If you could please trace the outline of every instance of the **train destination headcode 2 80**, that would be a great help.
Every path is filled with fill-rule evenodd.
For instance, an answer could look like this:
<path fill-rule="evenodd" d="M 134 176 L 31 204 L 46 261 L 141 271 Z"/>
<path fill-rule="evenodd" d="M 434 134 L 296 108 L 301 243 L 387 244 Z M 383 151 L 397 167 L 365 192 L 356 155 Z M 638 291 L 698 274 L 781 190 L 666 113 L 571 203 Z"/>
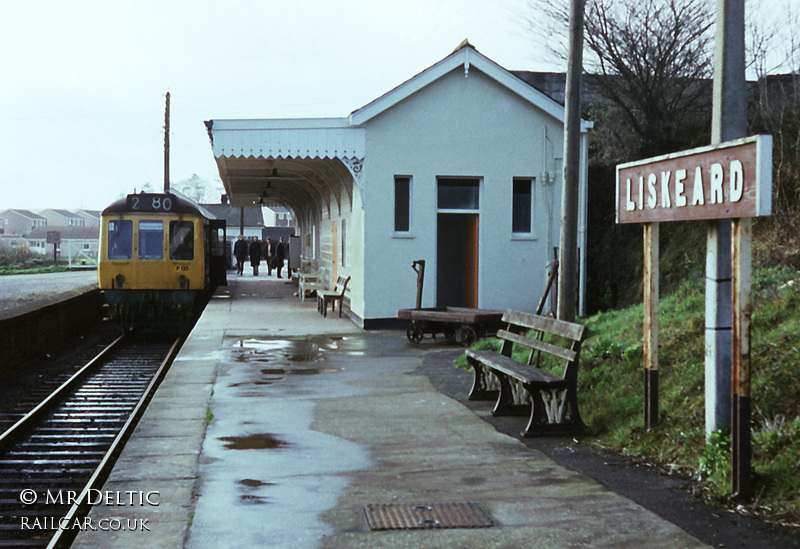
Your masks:
<path fill-rule="evenodd" d="M 131 194 L 127 195 L 127 206 L 130 211 L 135 212 L 171 212 L 176 204 L 174 196 L 169 194 L 139 193 L 141 194 Z"/>

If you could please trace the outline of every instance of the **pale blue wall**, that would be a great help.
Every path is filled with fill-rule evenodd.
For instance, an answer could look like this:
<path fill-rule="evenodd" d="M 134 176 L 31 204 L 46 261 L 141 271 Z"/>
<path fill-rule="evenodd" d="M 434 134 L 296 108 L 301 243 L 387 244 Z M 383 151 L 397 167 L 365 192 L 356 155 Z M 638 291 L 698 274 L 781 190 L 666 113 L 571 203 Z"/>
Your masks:
<path fill-rule="evenodd" d="M 364 222 L 364 307 L 355 311 L 361 318 L 395 318 L 398 309 L 414 307 L 416 292 L 416 274 L 411 268 L 413 259 L 427 260 L 423 306 L 434 306 L 436 277 L 436 176 L 481 177 L 479 276 L 479 307 L 534 311 L 545 286 L 545 267 L 552 257 L 552 247 L 558 245 L 560 208 L 561 152 L 563 141 L 563 125 L 473 67 L 466 78 L 462 69 L 454 70 L 366 123 Z M 534 239 L 513 239 L 511 229 L 512 186 L 514 177 L 534 177 Z M 411 238 L 393 237 L 394 195 L 394 175 L 413 176 Z M 555 184 L 543 185 L 541 175 L 546 170 L 555 175 Z"/>

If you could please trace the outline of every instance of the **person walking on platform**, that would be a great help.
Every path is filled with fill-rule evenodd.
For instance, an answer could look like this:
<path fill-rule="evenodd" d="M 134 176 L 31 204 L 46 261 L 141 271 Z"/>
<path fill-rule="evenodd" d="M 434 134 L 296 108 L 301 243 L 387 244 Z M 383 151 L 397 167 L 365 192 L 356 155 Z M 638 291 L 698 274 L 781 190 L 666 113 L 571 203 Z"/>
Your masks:
<path fill-rule="evenodd" d="M 280 236 L 279 242 L 276 247 L 276 258 L 277 266 L 276 264 L 277 272 L 277 278 L 282 278 L 281 271 L 283 267 L 285 255 L 285 246 L 286 246 L 284 238 Z"/>
<path fill-rule="evenodd" d="M 258 240 L 256 235 L 249 247 L 249 251 L 250 261 L 253 268 L 253 276 L 258 276 L 258 272 L 259 264 L 261 260 L 262 256 L 262 248 L 261 244 Z"/>
<path fill-rule="evenodd" d="M 244 239 L 243 234 L 240 234 L 237 240 L 234 245 L 233 254 L 236 259 L 237 267 L 237 275 L 243 275 L 244 264 L 248 256 L 248 243 Z"/>
<path fill-rule="evenodd" d="M 264 243 L 263 248 L 264 257 L 266 261 L 266 265 L 268 270 L 268 276 L 271 276 L 272 270 L 274 268 L 275 254 L 275 247 L 270 237 L 268 237 Z"/>

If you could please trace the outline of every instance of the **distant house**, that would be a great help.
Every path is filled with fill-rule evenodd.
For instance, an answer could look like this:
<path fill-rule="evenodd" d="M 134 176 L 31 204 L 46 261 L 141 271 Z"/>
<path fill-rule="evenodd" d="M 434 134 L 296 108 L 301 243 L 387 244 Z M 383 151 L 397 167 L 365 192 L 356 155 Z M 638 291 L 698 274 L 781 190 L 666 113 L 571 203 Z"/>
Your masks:
<path fill-rule="evenodd" d="M 263 208 L 264 216 L 264 222 L 266 227 L 293 227 L 294 223 L 291 212 L 287 208 L 280 206 L 267 206 Z"/>
<path fill-rule="evenodd" d="M 5 250 L 25 249 L 27 246 L 27 241 L 23 238 L 18 235 L 12 234 L 0 234 L 0 249 Z"/>
<path fill-rule="evenodd" d="M 67 261 L 70 265 L 75 264 L 96 263 L 99 246 L 99 226 L 94 227 L 78 226 L 48 226 L 35 228 L 27 237 L 28 249 L 33 252 L 44 254 L 53 253 L 53 244 L 47 244 L 47 232 L 60 232 L 60 244 L 55 244 L 61 261 Z"/>
<path fill-rule="evenodd" d="M 226 220 L 226 236 L 228 244 L 228 253 L 232 255 L 233 242 L 237 239 L 239 234 L 243 234 L 248 241 L 255 236 L 262 238 L 265 225 L 263 217 L 262 208 L 258 206 L 240 207 L 231 206 L 228 201 L 227 195 L 222 195 L 220 204 L 200 204 L 217 218 Z M 230 256 L 229 259 L 229 267 L 236 263 Z"/>
<path fill-rule="evenodd" d="M 51 226 L 63 226 L 80 227 L 85 226 L 85 219 L 76 213 L 61 209 L 46 209 L 38 212 L 38 214 L 47 219 L 47 224 Z"/>
<path fill-rule="evenodd" d="M 47 225 L 47 219 L 28 210 L 20 209 L 8 209 L 0 214 L 0 218 L 5 219 L 5 234 L 15 234 L 25 237 L 37 227 L 42 227 Z"/>
<path fill-rule="evenodd" d="M 85 226 L 95 226 L 99 227 L 101 219 L 101 210 L 85 210 L 81 209 L 74 212 L 85 220 Z"/>
<path fill-rule="evenodd" d="M 240 208 L 232 206 L 228 203 L 227 196 L 223 195 L 220 204 L 202 204 L 203 207 L 213 214 L 219 219 L 225 219 L 226 223 L 228 240 L 235 239 L 240 233 L 247 237 L 257 236 L 260 238 L 265 224 L 261 207 L 253 206 Z"/>

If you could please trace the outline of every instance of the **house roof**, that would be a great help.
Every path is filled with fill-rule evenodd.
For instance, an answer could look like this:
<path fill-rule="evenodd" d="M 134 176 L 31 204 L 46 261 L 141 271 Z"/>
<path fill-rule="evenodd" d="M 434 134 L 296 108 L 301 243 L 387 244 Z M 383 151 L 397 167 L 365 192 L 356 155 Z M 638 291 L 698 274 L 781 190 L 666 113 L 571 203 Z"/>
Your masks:
<path fill-rule="evenodd" d="M 101 210 L 85 210 L 81 209 L 74 212 L 79 216 L 86 219 L 90 220 L 95 223 L 100 221 L 101 214 Z"/>
<path fill-rule="evenodd" d="M 73 219 L 81 219 L 81 216 L 75 213 L 62 209 L 49 209 L 41 211 L 42 213 L 47 212 L 53 212 L 66 218 Z"/>
<path fill-rule="evenodd" d="M 31 219 L 37 219 L 44 220 L 45 218 L 28 210 L 20 209 L 10 209 L 3 211 L 0 215 L 5 215 L 11 213 L 24 217 Z"/>
<path fill-rule="evenodd" d="M 242 208 L 233 206 L 229 204 L 203 204 L 204 207 L 219 219 L 226 219 L 226 227 L 239 227 L 241 219 L 240 217 Z M 260 207 L 243 207 L 244 217 L 244 223 L 245 227 L 255 227 L 259 228 L 264 227 L 263 215 Z"/>
<path fill-rule="evenodd" d="M 33 229 L 25 238 L 31 240 L 45 240 L 48 232 L 56 231 L 61 233 L 61 240 L 97 240 L 99 237 L 99 228 L 96 226 L 40 226 Z"/>
<path fill-rule="evenodd" d="M 564 121 L 564 106 L 552 98 L 482 54 L 465 40 L 452 54 L 361 108 L 350 114 L 350 122 L 354 125 L 363 124 L 383 112 L 459 67 L 463 67 L 465 77 L 469 77 L 470 70 L 477 70 L 532 104 L 559 121 Z M 582 131 L 592 127 L 592 122 L 582 121 Z"/>

